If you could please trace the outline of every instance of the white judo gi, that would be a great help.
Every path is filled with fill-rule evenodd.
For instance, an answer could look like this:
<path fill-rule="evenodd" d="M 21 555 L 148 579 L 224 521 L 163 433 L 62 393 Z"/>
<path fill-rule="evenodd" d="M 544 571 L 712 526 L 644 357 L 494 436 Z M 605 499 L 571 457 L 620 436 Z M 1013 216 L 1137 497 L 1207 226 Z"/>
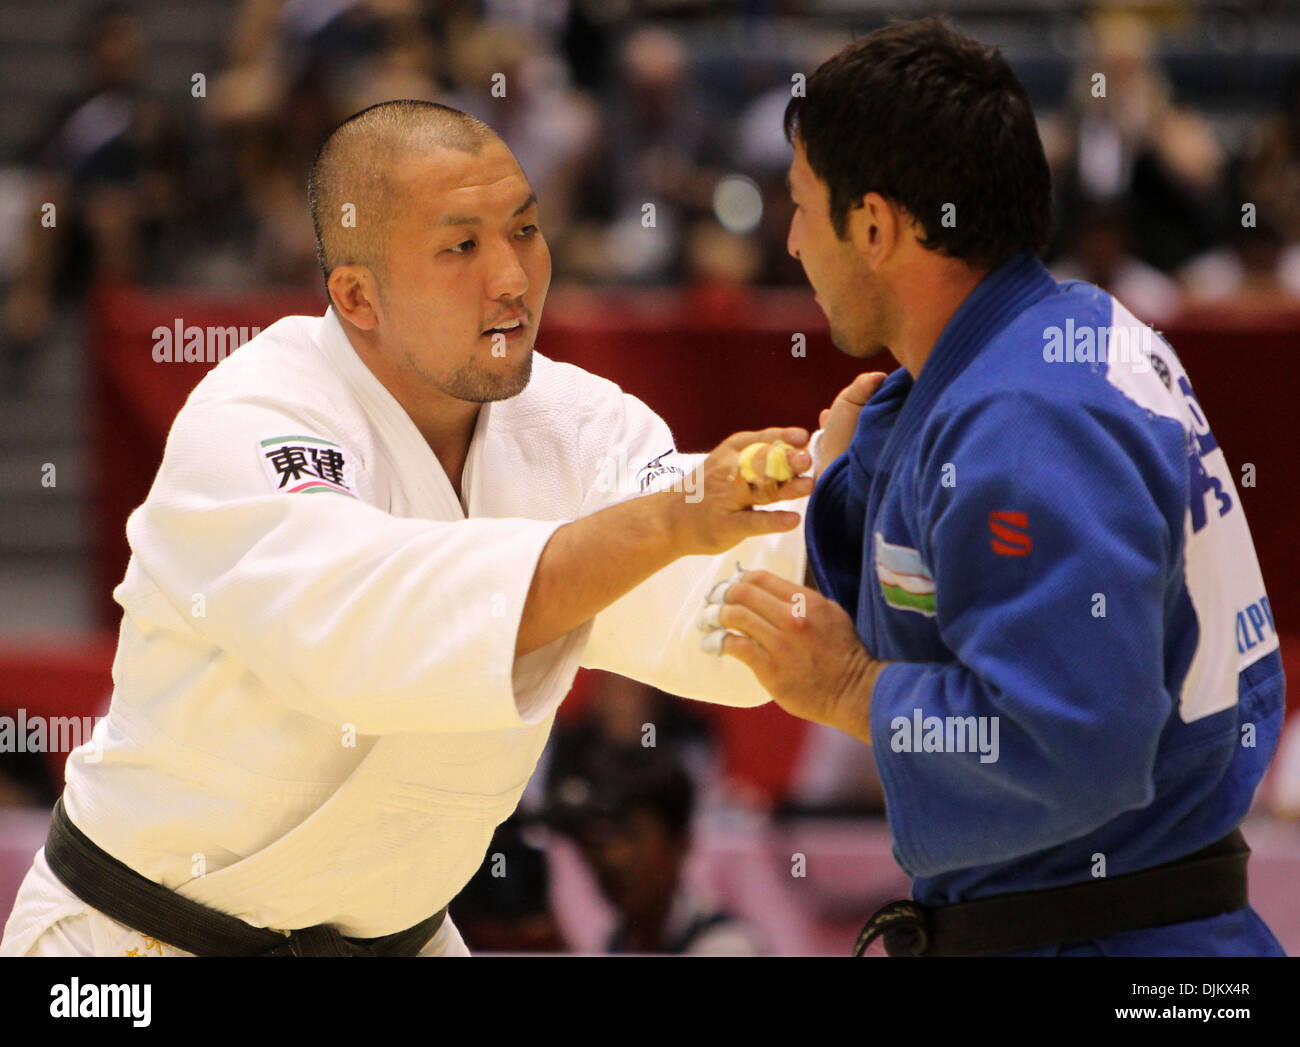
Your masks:
<path fill-rule="evenodd" d="M 115 598 L 123 607 L 111 709 L 88 744 L 69 755 L 64 803 L 71 820 L 96 844 L 137 871 L 182 895 L 260 926 L 289 929 L 329 922 L 351 937 L 376 937 L 411 926 L 448 904 L 482 862 L 495 827 L 514 810 L 579 666 L 608 669 L 682 696 L 737 706 L 761 705 L 769 697 L 744 664 L 702 652 L 694 621 L 708 590 L 742 563 L 802 582 L 805 566 L 803 529 L 748 540 L 722 556 L 679 559 L 572 633 L 515 660 L 516 633 L 537 560 L 554 529 L 642 490 L 680 481 L 700 458 L 677 455 L 668 426 L 644 404 L 605 379 L 535 353 L 531 382 L 520 396 L 482 406 L 463 474 L 464 505 L 414 423 L 355 353 L 331 309 L 323 318 L 289 317 L 274 324 L 208 373 L 176 418 L 153 489 L 126 525 L 133 556 Z M 86 907 L 51 876 L 41 853 L 20 891 L 0 953 L 176 953 Z M 466 951 L 449 918 L 425 954 Z"/>

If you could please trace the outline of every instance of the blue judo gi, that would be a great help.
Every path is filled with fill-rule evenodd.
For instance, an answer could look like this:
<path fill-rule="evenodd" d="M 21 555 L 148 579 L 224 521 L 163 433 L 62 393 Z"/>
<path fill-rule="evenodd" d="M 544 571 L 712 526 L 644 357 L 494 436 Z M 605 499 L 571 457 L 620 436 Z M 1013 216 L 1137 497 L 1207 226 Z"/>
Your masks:
<path fill-rule="evenodd" d="M 1027 253 L 992 271 L 958 308 L 915 380 L 905 369 L 893 373 L 862 412 L 851 446 L 825 471 L 806 514 L 810 560 L 819 588 L 852 614 L 865 647 L 889 664 L 875 686 L 869 722 L 897 860 L 913 880 L 913 899 L 924 905 L 940 905 L 1139 871 L 1196 852 L 1227 834 L 1242 820 L 1276 746 L 1283 716 L 1284 680 L 1277 636 L 1251 538 L 1232 476 L 1178 358 L 1167 343 L 1108 294 L 1082 281 L 1059 283 Z M 1222 916 L 1034 950 L 1025 955 L 1282 955 L 1280 944 L 1251 907 Z"/>

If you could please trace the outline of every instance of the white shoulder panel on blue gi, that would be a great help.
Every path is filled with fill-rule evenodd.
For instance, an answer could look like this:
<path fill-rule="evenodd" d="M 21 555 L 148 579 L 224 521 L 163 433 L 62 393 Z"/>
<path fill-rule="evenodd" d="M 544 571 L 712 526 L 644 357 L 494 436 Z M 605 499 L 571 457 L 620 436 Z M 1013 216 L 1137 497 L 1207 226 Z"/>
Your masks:
<path fill-rule="evenodd" d="M 1108 379 L 1125 397 L 1146 410 L 1181 422 L 1187 437 L 1191 487 L 1186 521 L 1185 583 L 1200 626 L 1200 638 L 1180 695 L 1180 718 L 1187 723 L 1232 707 L 1238 700 L 1238 673 L 1280 647 L 1255 550 L 1229 467 L 1175 352 L 1156 332 L 1136 319 L 1122 304 L 1114 300 L 1108 348 Z"/>

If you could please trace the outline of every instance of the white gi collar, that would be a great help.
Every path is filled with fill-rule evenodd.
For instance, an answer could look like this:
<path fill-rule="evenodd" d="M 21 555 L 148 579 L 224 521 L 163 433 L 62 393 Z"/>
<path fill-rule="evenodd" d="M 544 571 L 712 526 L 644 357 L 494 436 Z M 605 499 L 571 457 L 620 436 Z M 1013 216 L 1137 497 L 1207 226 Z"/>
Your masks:
<path fill-rule="evenodd" d="M 486 403 L 481 406 L 462 477 L 465 505 L 461 503 L 444 469 L 418 428 L 396 399 L 360 358 L 351 344 L 334 309 L 329 307 L 322 319 L 319 343 L 329 365 L 353 390 L 363 411 L 382 436 L 395 458 L 394 467 L 400 466 L 403 489 L 408 494 L 414 515 L 442 519 L 464 518 L 477 515 L 481 497 L 478 479 L 482 472 L 478 465 L 488 428 L 492 404 Z"/>

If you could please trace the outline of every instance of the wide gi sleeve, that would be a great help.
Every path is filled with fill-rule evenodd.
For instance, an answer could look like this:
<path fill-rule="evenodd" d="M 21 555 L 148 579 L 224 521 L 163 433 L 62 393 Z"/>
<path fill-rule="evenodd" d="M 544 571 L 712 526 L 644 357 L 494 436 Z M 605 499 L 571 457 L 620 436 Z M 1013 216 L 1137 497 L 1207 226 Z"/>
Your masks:
<path fill-rule="evenodd" d="M 676 696 L 739 707 L 754 707 L 771 699 L 749 668 L 737 660 L 701 650 L 702 633 L 695 624 L 711 589 L 738 569 L 764 569 L 801 584 L 804 579 L 806 560 L 802 522 L 794 531 L 747 539 L 722 555 L 681 557 L 595 616 L 582 663 L 585 667 L 609 671 L 647 683 Z M 591 420 L 584 442 L 601 451 L 587 465 L 594 478 L 583 506 L 586 513 L 651 490 L 684 489 L 692 472 L 707 455 L 677 453 L 671 432 L 663 420 L 635 396 L 621 393 L 605 411 Z M 767 507 L 804 512 L 806 498 Z M 622 477 L 619 485 L 601 482 L 601 477 Z"/>
<path fill-rule="evenodd" d="M 870 713 L 873 746 L 900 860 L 909 873 L 920 876 L 1007 860 L 1073 839 L 1152 799 L 1155 750 L 1174 700 L 1165 687 L 1163 623 L 1167 584 L 1181 563 L 1182 515 L 1186 494 L 1178 423 L 1161 419 L 1145 422 L 1078 404 L 1062 405 L 1019 392 L 971 405 L 942 423 L 919 459 L 916 491 L 922 553 L 935 578 L 937 628 L 954 661 L 939 663 L 892 663 L 878 677 Z M 919 751 L 915 743 L 929 716 L 962 727 L 955 737 L 977 724 L 985 751 Z"/>
<path fill-rule="evenodd" d="M 146 598 L 124 583 L 119 598 L 145 631 L 160 625 L 188 629 L 243 663 L 283 704 L 317 718 L 354 724 L 360 734 L 486 730 L 524 726 L 546 718 L 567 689 L 538 671 L 538 651 L 526 657 L 530 690 L 516 690 L 514 649 L 524 604 L 541 551 L 560 522 L 513 519 L 432 520 L 399 518 L 322 483 L 292 494 L 267 482 L 257 438 L 278 433 L 309 434 L 344 448 L 345 462 L 356 454 L 325 417 L 275 404 L 236 402 L 187 406 L 176 419 L 151 495 L 127 522 L 134 563 L 152 583 Z M 586 626 L 547 647 L 582 644 Z M 570 674 L 576 670 L 577 650 L 570 652 Z M 151 604 L 161 598 L 172 614 Z M 350 462 L 362 472 L 372 463 Z"/>

